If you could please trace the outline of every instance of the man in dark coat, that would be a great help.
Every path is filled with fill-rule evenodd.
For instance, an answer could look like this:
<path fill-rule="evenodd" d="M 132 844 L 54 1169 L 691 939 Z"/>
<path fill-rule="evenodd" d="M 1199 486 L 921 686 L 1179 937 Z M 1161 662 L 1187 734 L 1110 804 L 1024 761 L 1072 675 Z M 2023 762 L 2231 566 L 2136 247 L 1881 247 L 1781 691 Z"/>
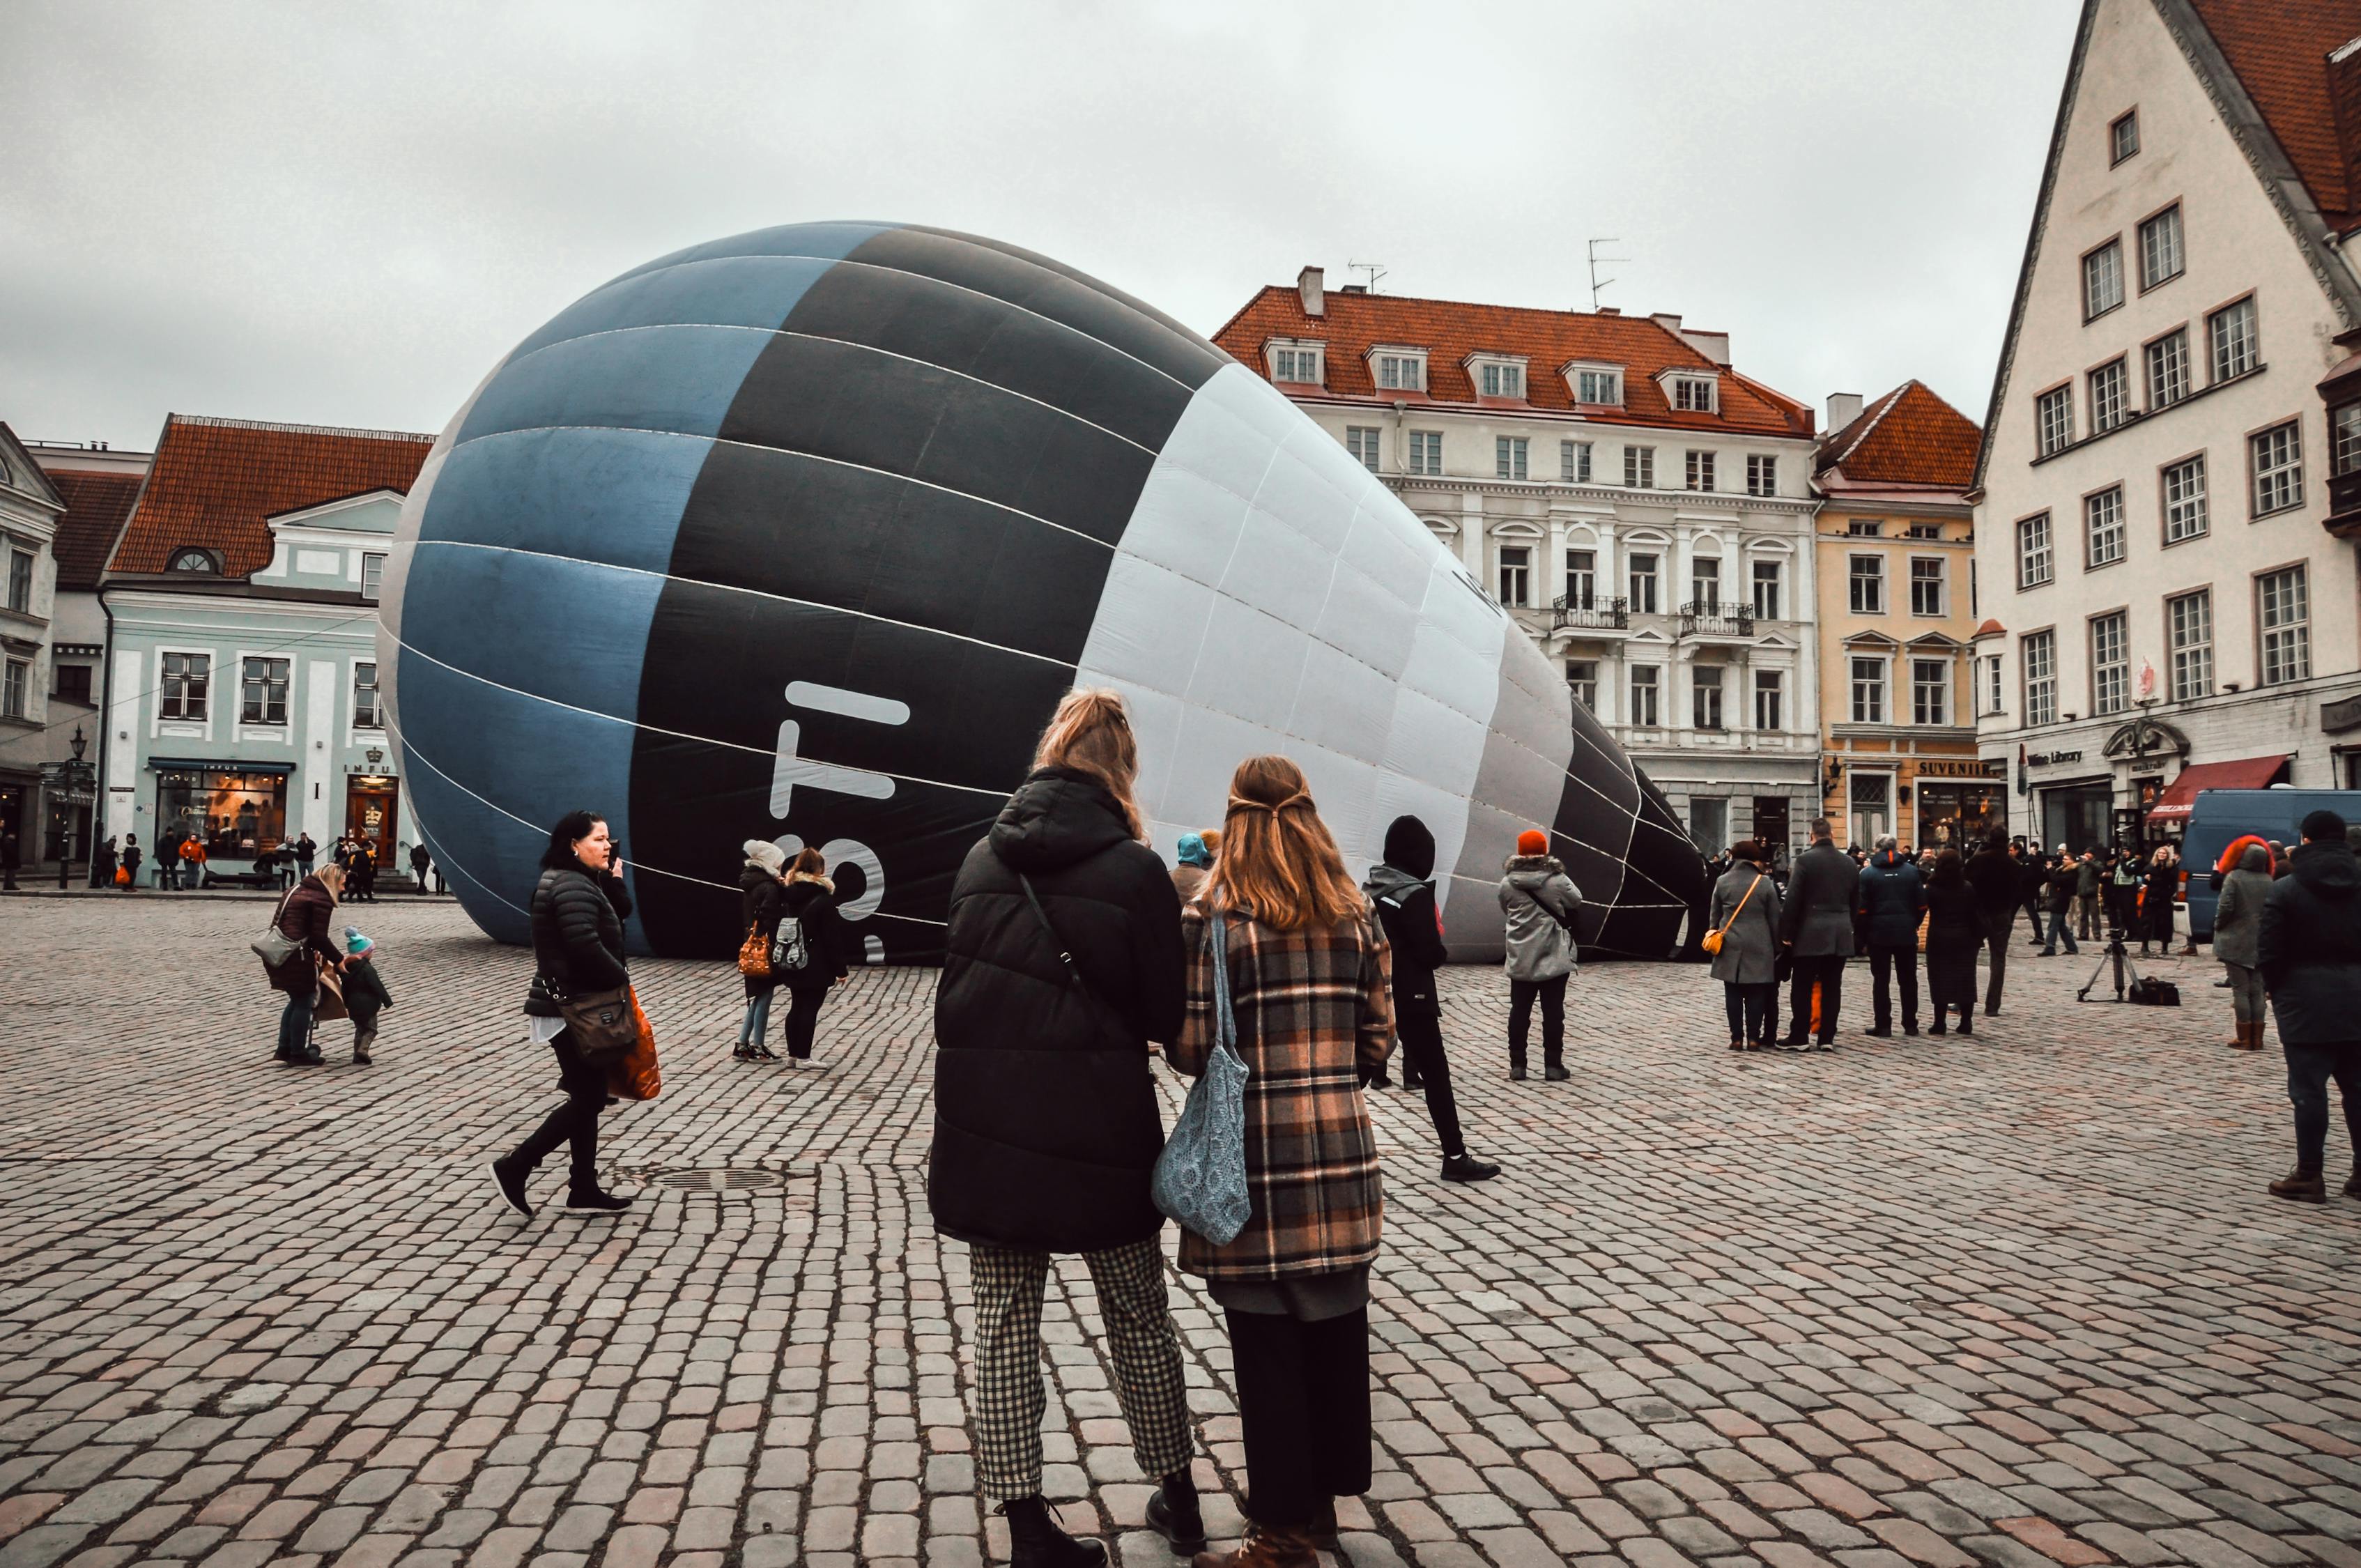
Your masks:
<path fill-rule="evenodd" d="M 1989 972 L 1984 999 L 1985 1016 L 1996 1016 L 2000 1009 L 2006 965 L 2008 939 L 2018 905 L 2020 867 L 1999 832 L 1995 830 L 1968 863 L 1965 874 L 1972 889 L 1984 931 L 1983 940 L 1989 955 Z"/>
<path fill-rule="evenodd" d="M 2042 956 L 2055 956 L 2057 943 L 2062 939 L 2070 955 L 2079 953 L 2079 947 L 2072 927 L 2072 914 L 2080 880 L 2080 868 L 2072 857 L 2061 851 L 2050 863 L 2047 874 L 2045 898 L 2048 907 L 2047 937 L 2041 950 Z"/>
<path fill-rule="evenodd" d="M 1832 1050 L 1844 968 L 1853 949 L 1853 928 L 1860 871 L 1846 853 L 1833 847 L 1831 824 L 1824 817 L 1811 821 L 1812 846 L 1795 860 L 1781 916 L 1780 938 L 1793 955 L 1790 1027 L 1780 1044 L 1783 1049 L 1811 1049 L 1815 989 L 1818 994 L 1817 1045 L 1820 1050 Z"/>
<path fill-rule="evenodd" d="M 20 853 L 18 837 L 14 828 L 0 832 L 0 886 L 8 891 L 16 891 L 16 874 L 20 867 Z"/>
<path fill-rule="evenodd" d="M 1435 970 L 1448 959 L 1432 880 L 1436 850 L 1432 834 L 1416 816 L 1402 816 L 1389 825 L 1384 842 L 1385 861 L 1372 868 L 1365 886 L 1392 950 L 1391 987 L 1396 1027 L 1405 1056 L 1404 1086 L 1422 1085 L 1444 1157 L 1442 1174 L 1447 1181 L 1479 1181 L 1499 1174 L 1499 1166 L 1474 1158 L 1466 1153 L 1439 1025 L 1440 1009 Z"/>
<path fill-rule="evenodd" d="M 1916 863 L 1899 854 L 1894 834 L 1881 836 L 1869 863 L 1858 875 L 1857 911 L 1866 939 L 1872 972 L 1874 1023 L 1865 1033 L 1875 1037 L 1891 1037 L 1894 1008 L 1888 984 L 1898 976 L 1905 1034 L 1915 1037 L 1918 1032 L 1917 930 L 1927 905 L 1924 876 Z"/>
<path fill-rule="evenodd" d="M 2310 813 L 2300 825 L 2303 842 L 2292 852 L 2290 874 L 2273 883 L 2264 896 L 2258 941 L 2259 964 L 2286 1058 L 2298 1148 L 2296 1168 L 2268 1190 L 2277 1197 L 2312 1202 L 2325 1201 L 2324 1157 L 2328 1121 L 2327 1084 L 2333 1078 L 2339 1088 L 2356 1163 L 2343 1190 L 2361 1197 L 2361 864 L 2346 839 L 2345 820 L 2334 811 Z"/>
<path fill-rule="evenodd" d="M 2041 902 L 2048 869 L 2046 855 L 2040 845 L 2037 843 L 2016 845 L 2015 851 L 2018 857 L 2018 894 L 2020 904 L 2031 926 L 2029 945 L 2040 947 L 2043 934 Z"/>

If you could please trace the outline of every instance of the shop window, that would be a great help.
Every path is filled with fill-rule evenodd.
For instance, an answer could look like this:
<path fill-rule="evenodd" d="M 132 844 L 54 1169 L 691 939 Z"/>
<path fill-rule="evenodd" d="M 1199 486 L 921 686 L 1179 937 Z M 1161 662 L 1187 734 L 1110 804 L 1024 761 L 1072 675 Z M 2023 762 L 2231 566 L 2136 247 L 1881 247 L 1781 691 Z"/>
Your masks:
<path fill-rule="evenodd" d="M 193 835 L 204 844 L 209 859 L 248 859 L 278 845 L 284 836 L 287 781 L 284 775 L 191 770 L 159 773 L 155 827 L 159 837 L 170 829 Z"/>

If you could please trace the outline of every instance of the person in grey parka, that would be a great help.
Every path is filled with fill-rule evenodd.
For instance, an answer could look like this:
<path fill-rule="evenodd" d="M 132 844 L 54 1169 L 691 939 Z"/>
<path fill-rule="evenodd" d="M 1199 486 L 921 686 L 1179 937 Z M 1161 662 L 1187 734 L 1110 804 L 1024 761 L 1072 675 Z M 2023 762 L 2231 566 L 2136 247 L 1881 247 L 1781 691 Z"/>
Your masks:
<path fill-rule="evenodd" d="M 1732 866 L 1718 880 L 1710 894 L 1708 925 L 1722 933 L 1719 949 L 1711 959 L 1711 974 L 1724 982 L 1731 1050 L 1769 1048 L 1775 1010 L 1778 927 L 1782 906 L 1778 886 L 1763 871 L 1764 850 L 1751 839 L 1731 847 Z"/>
<path fill-rule="evenodd" d="M 1506 969 L 1510 980 L 1510 1050 L 1511 1080 L 1525 1081 L 1531 1014 L 1536 998 L 1542 1004 L 1545 1080 L 1557 1081 L 1571 1077 L 1562 1061 L 1564 1003 L 1567 982 L 1576 966 L 1576 946 L 1574 925 L 1582 896 L 1557 859 L 1548 854 L 1548 836 L 1536 828 L 1520 833 L 1517 854 L 1507 861 L 1497 896 L 1506 917 Z"/>
<path fill-rule="evenodd" d="M 2234 1010 L 2235 1038 L 2227 1043 L 2234 1048 L 2261 1050 L 2266 1019 L 2265 986 L 2259 970 L 2259 931 L 2264 899 L 2273 883 L 2271 851 L 2259 842 L 2245 849 L 2236 867 L 2224 878 L 2214 916 L 2213 950 L 2227 970 Z"/>

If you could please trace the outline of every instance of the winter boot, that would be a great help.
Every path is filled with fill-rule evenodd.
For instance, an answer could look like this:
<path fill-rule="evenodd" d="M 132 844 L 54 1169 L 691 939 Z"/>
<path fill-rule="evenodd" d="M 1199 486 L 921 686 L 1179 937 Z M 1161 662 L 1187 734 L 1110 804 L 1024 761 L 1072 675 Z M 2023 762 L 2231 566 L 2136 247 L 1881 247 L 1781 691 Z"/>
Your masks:
<path fill-rule="evenodd" d="M 1244 1539 L 1235 1550 L 1225 1553 L 1200 1552 L 1192 1559 L 1192 1568 L 1317 1568 L 1317 1552 L 1309 1530 L 1265 1527 L 1249 1521 Z"/>
<path fill-rule="evenodd" d="M 1569 1080 L 1571 1074 L 1556 1056 L 1545 1058 L 1544 1076 L 1545 1080 L 1554 1082 Z"/>
<path fill-rule="evenodd" d="M 2356 1152 L 2352 1174 L 2343 1188 L 2343 1191 L 2346 1196 L 2361 1197 L 2361 1152 Z"/>
<path fill-rule="evenodd" d="M 353 1063 L 358 1066 L 368 1066 L 372 1064 L 371 1049 L 377 1032 L 373 1029 L 357 1031 L 353 1047 Z"/>
<path fill-rule="evenodd" d="M 1165 1477 L 1146 1504 L 1145 1519 L 1148 1527 L 1165 1536 L 1176 1553 L 1191 1554 L 1204 1550 L 1207 1543 L 1196 1487 L 1191 1475 L 1186 1467 Z"/>
<path fill-rule="evenodd" d="M 2268 1190 L 2271 1195 L 2291 1201 L 2323 1204 L 2327 1199 L 2323 1176 L 2317 1170 L 2307 1172 L 2299 1168 L 2286 1177 L 2269 1184 Z"/>
<path fill-rule="evenodd" d="M 1095 1540 L 1078 1541 L 1066 1535 L 1057 1525 L 1044 1498 L 1037 1495 L 1004 1502 L 997 1510 L 1008 1519 L 1011 1543 L 1011 1568 L 1102 1568 L 1107 1560 L 1104 1546 Z"/>

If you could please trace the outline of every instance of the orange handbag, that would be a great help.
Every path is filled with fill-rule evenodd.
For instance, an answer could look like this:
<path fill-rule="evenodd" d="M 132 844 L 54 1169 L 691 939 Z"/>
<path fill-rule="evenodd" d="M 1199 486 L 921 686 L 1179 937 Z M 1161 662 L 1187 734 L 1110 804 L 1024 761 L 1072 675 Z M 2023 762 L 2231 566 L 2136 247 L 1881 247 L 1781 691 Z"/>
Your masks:
<path fill-rule="evenodd" d="M 741 975 L 751 980 L 764 980 L 770 978 L 769 940 L 757 926 L 750 929 L 738 953 L 737 967 Z"/>
<path fill-rule="evenodd" d="M 609 1064 L 609 1086 L 619 1099 L 645 1102 L 656 1099 L 661 1091 L 662 1080 L 652 1026 L 633 991 L 631 1001 L 638 1029 L 637 1038 Z"/>

